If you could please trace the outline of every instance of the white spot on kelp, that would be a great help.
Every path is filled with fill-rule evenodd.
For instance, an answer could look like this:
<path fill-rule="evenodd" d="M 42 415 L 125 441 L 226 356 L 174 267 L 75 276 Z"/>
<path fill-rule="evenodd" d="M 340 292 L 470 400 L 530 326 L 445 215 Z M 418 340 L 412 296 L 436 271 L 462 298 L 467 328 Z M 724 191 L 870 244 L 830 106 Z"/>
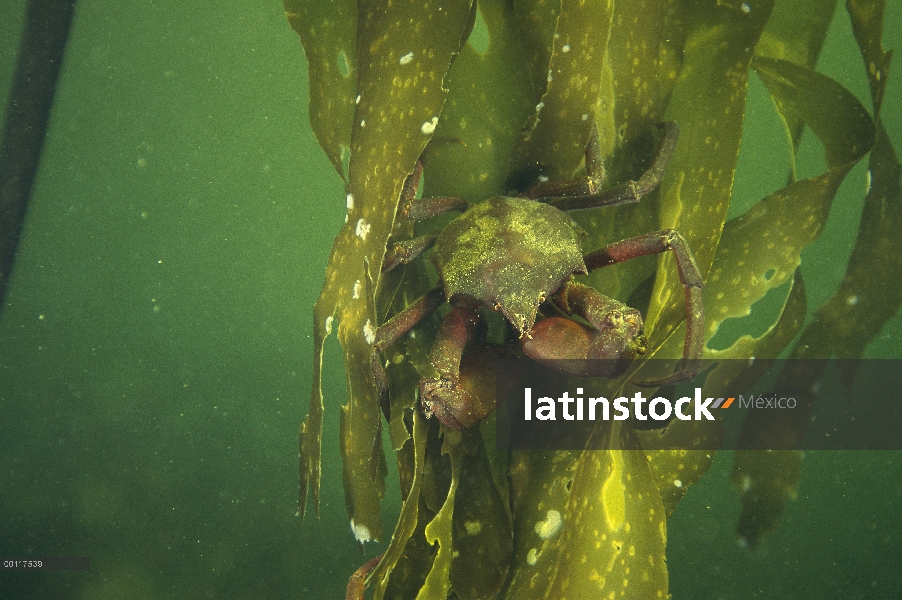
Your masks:
<path fill-rule="evenodd" d="M 401 65 L 406 65 L 412 62 L 414 54 L 413 51 L 411 51 L 401 57 L 400 56 L 399 63 Z"/>
<path fill-rule="evenodd" d="M 431 120 L 424 122 L 421 126 L 421 132 L 425 135 L 431 135 L 435 130 L 438 121 L 438 117 L 434 116 Z"/>
<path fill-rule="evenodd" d="M 370 320 L 368 319 L 365 324 L 363 328 L 363 332 L 365 340 L 368 344 L 372 345 L 374 343 L 375 339 L 376 332 Z"/>
<path fill-rule="evenodd" d="M 371 228 L 371 225 L 367 223 L 362 217 L 357 221 L 355 234 L 362 240 L 365 241 L 368 234 Z"/>
<path fill-rule="evenodd" d="M 328 316 L 325 320 L 325 330 L 327 335 L 331 334 L 333 325 L 334 317 L 332 316 Z"/>
<path fill-rule="evenodd" d="M 545 520 L 537 522 L 535 526 L 535 530 L 542 540 L 547 540 L 556 535 L 560 530 L 563 524 L 563 520 L 560 512 L 556 510 L 552 509 L 547 511 Z"/>
<path fill-rule="evenodd" d="M 360 280 L 359 279 L 355 281 L 353 288 L 353 293 L 352 298 L 356 300 L 360 298 L 360 292 L 362 288 L 362 285 Z"/>
<path fill-rule="evenodd" d="M 364 525 L 356 524 L 352 518 L 350 524 L 351 530 L 355 538 L 359 543 L 363 543 L 371 541 L 370 531 L 369 531 L 368 527 Z"/>

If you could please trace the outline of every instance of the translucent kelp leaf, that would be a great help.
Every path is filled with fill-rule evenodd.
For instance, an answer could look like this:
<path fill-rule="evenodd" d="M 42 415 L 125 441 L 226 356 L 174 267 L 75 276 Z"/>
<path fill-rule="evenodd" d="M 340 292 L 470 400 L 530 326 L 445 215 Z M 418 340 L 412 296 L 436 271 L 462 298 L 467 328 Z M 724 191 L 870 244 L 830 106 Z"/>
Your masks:
<path fill-rule="evenodd" d="M 834 355 L 840 358 L 853 359 L 861 358 L 867 345 L 881 330 L 887 321 L 897 314 L 902 303 L 902 256 L 898 249 L 898 234 L 902 227 L 902 168 L 882 124 L 869 162 L 870 188 L 866 198 L 857 239 L 844 279 L 839 289 L 816 314 L 814 320 L 806 329 L 799 341 L 794 356 L 808 358 L 828 358 Z M 850 364 L 842 367 L 844 384 L 851 386 L 854 375 Z"/>
<path fill-rule="evenodd" d="M 756 48 L 756 55 L 785 60 L 801 66 L 811 68 L 815 67 L 835 10 L 837 0 L 776 0 L 769 20 Z"/>
<path fill-rule="evenodd" d="M 832 20 L 838 0 L 777 0 L 768 22 L 756 48 L 756 55 L 788 61 L 810 69 L 814 69 Z M 793 148 L 797 148 L 803 129 L 803 123 L 797 118 L 784 115 Z M 794 166 L 791 180 L 795 180 Z"/>
<path fill-rule="evenodd" d="M 318 485 L 322 405 L 320 374 L 323 341 L 337 319 L 338 336 L 343 348 L 348 375 L 349 403 L 341 409 L 341 440 L 346 502 L 353 532 L 360 542 L 378 539 L 382 533 L 379 503 L 384 484 L 373 480 L 372 460 L 377 443 L 381 417 L 371 368 L 377 320 L 371 305 L 359 291 L 367 284 L 366 264 L 372 265 L 373 281 L 370 290 L 378 289 L 378 278 L 388 238 L 392 230 L 402 184 L 434 131 L 447 92 L 441 85 L 454 55 L 458 52 L 471 14 L 470 2 L 439 7 L 435 2 L 397 2 L 390 4 L 375 1 L 360 3 L 357 43 L 358 83 L 349 168 L 348 221 L 333 244 L 324 287 L 314 309 L 314 385 L 309 416 L 301 429 L 301 511 L 309 484 Z"/>
<path fill-rule="evenodd" d="M 800 252 L 820 235 L 827 218 L 835 193 L 846 174 L 873 144 L 873 124 L 867 112 L 847 90 L 828 77 L 785 61 L 758 57 L 753 64 L 773 96 L 780 110 L 804 121 L 822 141 L 829 170 L 821 175 L 793 183 L 765 198 L 744 214 L 727 223 L 705 289 L 706 339 L 710 339 L 724 319 L 749 315 L 751 306 L 771 289 L 786 282 L 800 263 Z"/>
<path fill-rule="evenodd" d="M 714 260 L 729 205 L 742 131 L 749 67 L 753 52 L 772 8 L 772 2 L 729 2 L 693 7 L 687 16 L 686 39 L 682 68 L 676 82 L 665 117 L 680 125 L 680 138 L 662 183 L 661 226 L 678 229 L 692 249 L 703 277 L 707 274 Z M 666 257 L 659 270 L 646 322 L 646 331 L 650 331 L 650 347 L 653 352 L 671 335 L 684 318 L 683 294 L 672 258 Z"/>
<path fill-rule="evenodd" d="M 795 497 L 801 476 L 801 463 L 803 458 L 801 452 L 786 450 L 763 451 L 759 450 L 740 450 L 736 452 L 731 482 L 740 490 L 740 498 L 742 509 L 737 531 L 740 536 L 740 542 L 754 548 L 764 536 L 775 529 L 784 511 L 786 500 Z"/>
<path fill-rule="evenodd" d="M 528 70 L 523 68 L 528 50 L 506 3 L 502 0 L 479 2 L 478 8 L 488 45 L 482 52 L 469 43 L 465 44 L 445 80 L 450 91 L 434 139 L 425 152 L 427 167 L 425 195 L 462 197 L 472 203 L 506 193 L 505 185 L 512 151 L 522 127 L 535 104 Z"/>
<path fill-rule="evenodd" d="M 545 91 L 526 127 L 515 151 L 511 166 L 511 180 L 519 186 L 520 182 L 534 183 L 536 177 L 547 177 L 554 182 L 572 179 L 583 158 L 597 110 L 603 62 L 608 40 L 613 7 L 611 2 L 578 2 L 574 0 L 563 0 L 554 33 Z"/>
<path fill-rule="evenodd" d="M 510 584 L 506 592 L 507 598 L 605 598 L 610 597 L 667 598 L 668 583 L 665 556 L 666 527 L 664 510 L 644 453 L 636 450 L 638 442 L 630 429 L 618 426 L 597 428 L 592 450 L 577 454 L 575 464 L 565 459 L 557 462 L 557 469 L 535 470 L 544 477 L 530 478 L 529 486 L 517 501 L 517 556 Z"/>
<path fill-rule="evenodd" d="M 867 344 L 899 309 L 902 299 L 902 287 L 898 275 L 902 267 L 902 259 L 895 248 L 897 233 L 902 225 L 902 192 L 900 182 L 900 164 L 883 127 L 879 125 L 869 164 L 870 187 L 866 198 L 857 240 L 844 280 L 839 289 L 817 313 L 800 338 L 792 354 L 792 358 L 828 358 L 835 353 L 844 358 L 860 358 Z M 801 475 L 801 454 L 793 449 L 770 452 L 741 451 L 737 453 L 732 480 L 741 492 L 742 511 L 737 528 L 740 535 L 754 546 L 764 536 L 776 528 L 782 516 L 787 498 L 794 497 Z M 879 116 L 890 55 L 883 52 L 880 42 L 883 3 L 849 3 L 847 4 L 858 42 L 867 65 L 875 116 Z M 808 413 L 815 399 L 811 393 L 797 393 L 800 417 L 778 422 L 746 422 L 742 435 L 752 429 L 757 437 L 768 436 L 790 448 L 805 435 Z M 791 384 L 798 390 L 813 390 L 821 377 L 825 363 L 805 360 L 805 368 L 798 368 L 798 362 L 790 363 L 780 375 L 780 390 Z M 840 363 L 841 377 L 850 386 L 855 373 L 847 363 Z"/>
<path fill-rule="evenodd" d="M 287 18 L 291 26 L 299 35 L 303 44 L 309 68 L 309 113 L 312 129 L 320 145 L 342 179 L 348 179 L 343 167 L 343 148 L 346 152 L 351 146 L 351 133 L 357 90 L 357 59 L 356 46 L 357 24 L 357 2 L 353 0 L 335 0 L 328 2 L 304 0 L 283 0 Z"/>
<path fill-rule="evenodd" d="M 697 447 L 711 448 L 719 446 L 724 434 L 720 421 L 684 421 L 674 420 L 662 430 L 638 431 L 637 435 L 645 451 L 668 517 L 690 487 L 701 478 L 711 465 L 716 451 L 691 449 Z M 803 324 L 807 308 L 803 281 L 798 270 L 790 291 L 787 297 L 779 320 L 757 338 L 750 335 L 743 336 L 728 349 L 721 351 L 706 351 L 705 360 L 724 360 L 710 371 L 705 380 L 705 394 L 715 397 L 727 397 L 731 390 L 744 389 L 753 384 L 769 368 L 770 362 L 764 357 L 776 357 L 794 338 Z M 650 448 L 679 448 L 679 450 L 647 450 Z M 672 343 L 676 336 L 667 342 Z"/>
<path fill-rule="evenodd" d="M 863 57 L 868 77 L 874 109 L 875 118 L 879 114 L 883 99 L 893 51 L 885 51 L 882 45 L 883 21 L 885 6 L 885 0 L 847 0 L 846 7 L 852 23 L 853 31 Z"/>

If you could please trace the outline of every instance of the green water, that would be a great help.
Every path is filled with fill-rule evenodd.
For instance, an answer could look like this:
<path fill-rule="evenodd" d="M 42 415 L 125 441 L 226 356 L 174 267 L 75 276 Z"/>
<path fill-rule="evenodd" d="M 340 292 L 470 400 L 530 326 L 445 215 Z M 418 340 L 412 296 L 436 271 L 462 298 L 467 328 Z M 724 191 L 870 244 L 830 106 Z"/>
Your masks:
<path fill-rule="evenodd" d="M 345 204 L 342 184 L 317 145 L 307 122 L 306 70 L 300 42 L 285 20 L 280 2 L 121 2 L 82 0 L 78 6 L 43 155 L 9 292 L 0 316 L 0 556 L 90 556 L 89 573 L 0 573 L 0 598 L 339 598 L 350 572 L 385 545 L 359 552 L 347 524 L 339 474 L 336 406 L 344 400 L 344 379 L 339 350 L 330 347 L 325 366 L 327 400 L 323 500 L 320 520 L 309 514 L 302 529 L 295 515 L 297 495 L 297 426 L 306 411 L 310 387 L 311 317 L 332 239 L 343 223 Z M 668 558 L 673 598 L 902 598 L 902 454 L 860 453 L 807 453 L 798 499 L 790 504 L 780 529 L 755 552 L 738 548 L 734 532 L 739 494 L 728 484 L 732 457 L 723 453 L 703 481 L 691 489 L 669 523 Z M 753 77 L 746 134 L 736 185 L 736 211 L 786 183 L 779 156 L 784 136 L 762 85 Z M 849 174 L 823 237 L 804 257 L 811 307 L 825 302 L 843 277 L 862 202 L 866 165 Z M 866 83 L 844 10 L 840 6 L 819 67 L 870 105 Z M 5 105 L 13 68 L 24 2 L 3 0 L 0 5 L 0 107 Z M 898 152 L 902 147 L 902 69 L 895 68 L 885 103 L 884 120 Z M 867 356 L 902 358 L 902 319 L 896 317 L 870 346 Z M 902 52 L 902 5 L 889 2 L 884 45 Z M 818 142 L 808 138 L 801 151 L 802 176 L 822 170 Z M 387 523 L 398 511 L 397 491 L 386 504 Z"/>

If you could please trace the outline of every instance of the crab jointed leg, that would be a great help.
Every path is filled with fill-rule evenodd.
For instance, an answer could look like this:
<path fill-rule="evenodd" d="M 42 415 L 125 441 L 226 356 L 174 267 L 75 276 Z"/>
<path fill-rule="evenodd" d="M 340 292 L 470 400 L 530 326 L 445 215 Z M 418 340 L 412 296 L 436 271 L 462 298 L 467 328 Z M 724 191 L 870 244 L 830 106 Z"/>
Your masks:
<path fill-rule="evenodd" d="M 426 219 L 452 211 L 465 211 L 468 207 L 467 201 L 458 197 L 432 197 L 419 199 L 415 198 L 423 168 L 423 163 L 421 159 L 417 161 L 414 171 L 406 178 L 402 191 L 399 206 L 399 214 L 404 218 L 417 221 Z M 436 239 L 436 235 L 422 235 L 409 240 L 396 241 L 387 251 L 382 266 L 382 272 L 387 272 L 399 265 L 410 263 L 422 253 L 432 247 Z"/>
<path fill-rule="evenodd" d="M 661 231 L 645 234 L 615 243 L 584 255 L 584 261 L 589 271 L 626 261 L 635 258 L 672 251 L 684 291 L 686 308 L 686 333 L 680 370 L 670 376 L 658 380 L 634 382 L 638 385 L 653 387 L 672 384 L 694 378 L 700 365 L 704 344 L 704 320 L 702 304 L 703 279 L 684 238 L 676 230 L 666 229 Z"/>
<path fill-rule="evenodd" d="M 474 423 L 486 415 L 474 419 L 468 412 L 468 408 L 479 406 L 460 382 L 460 369 L 463 353 L 467 343 L 475 332 L 478 321 L 478 313 L 475 307 L 461 303 L 453 307 L 444 317 L 433 346 L 428 356 L 439 376 L 422 379 L 419 386 L 420 399 L 425 414 L 430 417 L 434 414 L 442 423 L 455 429 L 461 429 Z"/>
<path fill-rule="evenodd" d="M 381 353 L 395 342 L 445 301 L 443 289 L 439 288 L 434 288 L 415 301 L 411 305 L 378 328 L 375 335 L 374 345 L 376 350 L 373 354 L 372 363 L 372 369 L 380 396 L 384 393 L 387 388 L 385 373 L 380 357 Z"/>
<path fill-rule="evenodd" d="M 664 134 L 655 154 L 651 166 L 635 181 L 628 181 L 616 187 L 599 191 L 604 181 L 604 170 L 597 137 L 597 131 L 593 127 L 586 151 L 586 176 L 571 182 L 542 184 L 533 188 L 526 193 L 526 197 L 548 204 L 562 210 L 588 209 L 603 206 L 613 206 L 638 202 L 642 197 L 655 189 L 661 181 L 679 136 L 679 128 L 676 122 L 671 121 L 662 124 Z"/>

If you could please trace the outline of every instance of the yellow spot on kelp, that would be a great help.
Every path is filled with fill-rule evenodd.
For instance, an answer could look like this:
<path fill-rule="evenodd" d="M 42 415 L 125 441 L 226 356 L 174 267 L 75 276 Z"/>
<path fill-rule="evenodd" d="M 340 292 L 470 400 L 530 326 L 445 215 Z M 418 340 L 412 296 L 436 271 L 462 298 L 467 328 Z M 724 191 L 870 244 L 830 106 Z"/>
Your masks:
<path fill-rule="evenodd" d="M 534 566 L 537 562 L 538 557 L 536 548 L 532 548 L 528 551 L 527 558 L 527 565 Z"/>
<path fill-rule="evenodd" d="M 600 498 L 608 526 L 612 530 L 619 529 L 623 524 L 625 517 L 625 487 L 622 480 L 623 468 L 623 460 L 620 452 L 611 452 L 612 468 L 610 475 L 602 486 Z"/>
<path fill-rule="evenodd" d="M 475 521 L 465 521 L 464 525 L 468 535 L 472 536 L 476 535 L 480 533 L 482 527 L 481 522 Z"/>

